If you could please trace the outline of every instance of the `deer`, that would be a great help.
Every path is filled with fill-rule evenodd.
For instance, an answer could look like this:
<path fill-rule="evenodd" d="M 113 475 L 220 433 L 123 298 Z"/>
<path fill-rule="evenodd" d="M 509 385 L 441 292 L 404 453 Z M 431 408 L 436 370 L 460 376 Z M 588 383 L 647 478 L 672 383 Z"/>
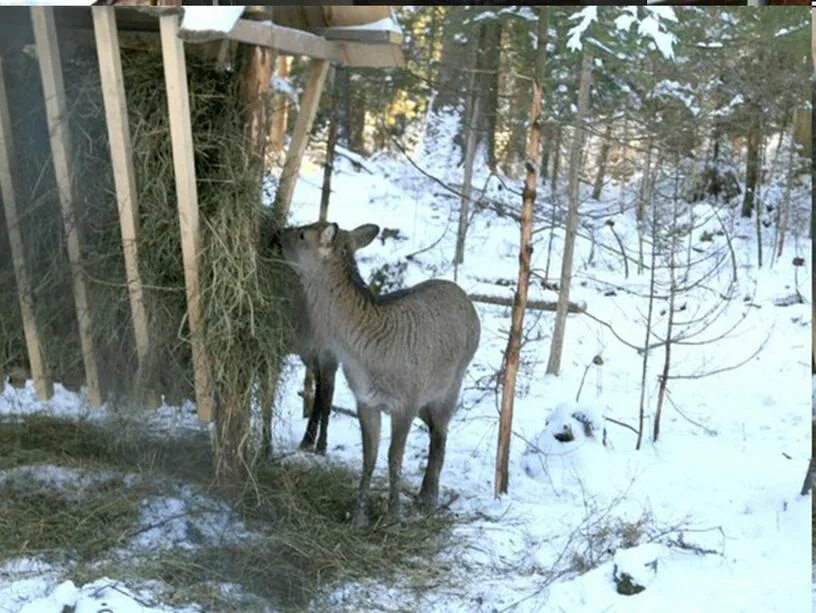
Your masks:
<path fill-rule="evenodd" d="M 433 510 L 438 503 L 440 474 L 444 461 L 448 425 L 458 401 L 465 372 L 478 347 L 481 323 L 472 301 L 457 284 L 446 280 L 432 279 L 409 288 L 378 296 L 372 293 L 361 278 L 354 253 L 361 245 L 368 244 L 379 232 L 378 225 L 366 224 L 349 231 L 341 230 L 336 223 L 320 222 L 285 230 L 281 239 L 283 257 L 297 275 L 306 300 L 309 321 L 315 335 L 338 358 L 355 399 L 362 437 L 363 467 L 351 520 L 356 528 L 369 526 L 368 503 L 370 485 L 379 447 L 382 411 L 391 417 L 391 440 L 388 452 L 389 493 L 387 525 L 398 527 L 401 521 L 400 486 L 403 455 L 411 424 L 417 416 L 426 424 L 430 435 L 429 455 L 418 499 L 425 510 Z"/>
<path fill-rule="evenodd" d="M 292 327 L 291 333 L 286 342 L 287 353 L 298 355 L 303 363 L 314 375 L 315 396 L 305 432 L 299 447 L 303 451 L 314 451 L 320 455 L 325 455 L 327 448 L 327 433 L 333 399 L 336 373 L 339 366 L 337 358 L 316 332 L 310 322 L 305 296 L 299 284 L 294 282 L 288 309 L 288 317 Z M 353 251 L 368 245 L 375 237 L 367 241 L 360 241 L 348 246 Z M 276 234 L 273 238 L 273 247 L 280 248 L 280 236 Z M 347 235 L 340 235 L 337 240 L 347 240 Z"/>

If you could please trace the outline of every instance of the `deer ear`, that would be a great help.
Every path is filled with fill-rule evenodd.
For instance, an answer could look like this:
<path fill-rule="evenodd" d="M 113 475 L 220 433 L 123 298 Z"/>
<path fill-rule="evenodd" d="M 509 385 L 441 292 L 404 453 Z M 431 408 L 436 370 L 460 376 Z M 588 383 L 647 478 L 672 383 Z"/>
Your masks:
<path fill-rule="evenodd" d="M 338 228 L 337 224 L 333 223 L 329 223 L 320 233 L 320 245 L 326 247 L 330 245 L 334 240 L 338 233 Z"/>
<path fill-rule="evenodd" d="M 356 250 L 366 246 L 372 242 L 380 232 L 380 227 L 374 224 L 366 224 L 358 227 L 350 232 L 351 243 L 353 250 Z"/>

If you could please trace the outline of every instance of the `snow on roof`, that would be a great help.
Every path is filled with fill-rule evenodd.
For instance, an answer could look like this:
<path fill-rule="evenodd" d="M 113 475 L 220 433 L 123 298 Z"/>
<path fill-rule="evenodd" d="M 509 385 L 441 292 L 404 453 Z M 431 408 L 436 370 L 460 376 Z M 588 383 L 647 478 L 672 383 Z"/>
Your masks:
<path fill-rule="evenodd" d="M 402 35 L 403 32 L 399 25 L 394 21 L 392 17 L 387 17 L 371 23 L 353 26 L 342 26 L 342 30 L 363 30 L 386 31 L 394 32 Z"/>

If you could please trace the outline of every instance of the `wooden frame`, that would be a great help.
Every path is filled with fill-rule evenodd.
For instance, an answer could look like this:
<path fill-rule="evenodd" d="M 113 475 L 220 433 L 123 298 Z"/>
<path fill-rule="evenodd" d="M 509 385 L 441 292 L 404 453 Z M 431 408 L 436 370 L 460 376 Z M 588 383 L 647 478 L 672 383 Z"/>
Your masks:
<path fill-rule="evenodd" d="M 141 47 L 145 36 L 155 31 L 155 21 L 145 19 L 148 14 L 157 17 L 164 68 L 187 300 L 187 313 L 192 349 L 195 390 L 199 419 L 211 421 L 215 408 L 214 385 L 205 346 L 198 262 L 200 247 L 198 204 L 184 47 L 179 31 L 181 8 L 146 7 L 142 16 L 132 11 L 119 13 L 119 27 L 114 7 L 92 7 L 90 23 L 86 13 L 63 11 L 68 42 L 90 41 L 90 24 L 97 50 L 122 239 L 128 290 L 140 377 L 146 372 L 150 349 L 149 327 L 138 260 L 138 206 L 121 62 L 120 39 L 132 40 Z M 308 31 L 240 18 L 230 33 L 210 33 L 214 40 L 235 41 L 293 55 L 313 57 L 276 199 L 281 222 L 286 218 L 330 63 L 352 66 L 386 67 L 403 65 L 404 59 L 397 43 L 403 39 L 398 32 L 345 27 Z M 74 200 L 70 136 L 66 120 L 66 102 L 55 21 L 55 8 L 32 7 L 30 11 L 40 68 L 52 154 L 66 238 L 89 404 L 97 407 L 103 402 L 93 342 L 93 319 L 87 284 L 82 270 L 81 243 Z M 13 155 L 8 104 L 2 101 L 0 117 L 0 180 L 9 228 L 29 359 L 37 393 L 43 399 L 51 395 L 53 387 L 46 376 L 31 301 L 31 282 L 26 273 L 23 243 L 18 224 L 13 178 Z M 265 74 L 269 61 L 260 58 L 259 71 Z M 252 99 L 252 90 L 244 93 Z M 6 94 L 2 86 L 0 99 Z"/>
<path fill-rule="evenodd" d="M 113 7 L 92 6 L 95 36 L 115 187 L 119 212 L 120 228 L 124 254 L 126 276 L 139 369 L 137 377 L 140 387 L 144 384 L 150 348 L 147 313 L 144 302 L 143 286 L 138 263 L 138 205 L 126 101 L 116 20 Z"/>
<path fill-rule="evenodd" d="M 183 41 L 178 37 L 179 17 L 175 13 L 159 17 L 163 61 L 166 86 L 172 150 L 183 257 L 189 328 L 191 339 L 195 390 L 198 416 L 201 421 L 212 421 L 214 414 L 214 388 L 203 336 L 203 310 L 200 299 L 200 288 L 198 264 L 198 254 L 200 249 L 199 216 L 187 77 Z"/>
<path fill-rule="evenodd" d="M 35 392 L 39 399 L 44 401 L 52 398 L 54 390 L 51 379 L 47 376 L 41 349 L 40 337 L 33 308 L 33 299 L 30 280 L 26 265 L 24 245 L 20 228 L 17 204 L 15 157 L 10 110 L 5 84 L 5 77 L 2 58 L 0 55 L 0 193 L 2 197 L 7 228 L 22 318 L 23 328 L 28 356 Z"/>
<path fill-rule="evenodd" d="M 66 235 L 66 243 L 72 276 L 74 301 L 76 308 L 89 403 L 93 408 L 102 405 L 101 390 L 93 341 L 92 314 L 85 279 L 83 275 L 79 232 L 74 204 L 70 138 L 66 118 L 67 113 L 64 86 L 53 9 L 49 7 L 31 7 L 31 12 L 37 55 L 39 61 L 54 168 Z"/>
<path fill-rule="evenodd" d="M 274 208 L 277 221 L 282 224 L 285 220 L 290 206 L 302 159 L 308 142 L 309 136 L 329 68 L 329 62 L 325 60 L 314 60 L 309 69 L 307 84 L 303 94 L 292 137 L 286 156 L 275 200 Z"/>
<path fill-rule="evenodd" d="M 232 40 L 249 44 L 274 48 L 281 52 L 296 55 L 306 55 L 316 59 L 322 59 L 352 67 L 398 67 L 404 65 L 404 58 L 400 47 L 390 42 L 391 38 L 383 35 L 387 34 L 398 36 L 395 32 L 384 33 L 379 37 L 380 32 L 345 28 L 334 28 L 322 30 L 325 34 L 332 30 L 332 40 L 300 30 L 246 19 L 239 19 L 232 31 L 222 36 Z M 387 38 L 389 42 L 384 44 L 339 40 L 339 35 L 343 33 L 356 32 L 353 36 L 373 40 L 380 38 Z"/>

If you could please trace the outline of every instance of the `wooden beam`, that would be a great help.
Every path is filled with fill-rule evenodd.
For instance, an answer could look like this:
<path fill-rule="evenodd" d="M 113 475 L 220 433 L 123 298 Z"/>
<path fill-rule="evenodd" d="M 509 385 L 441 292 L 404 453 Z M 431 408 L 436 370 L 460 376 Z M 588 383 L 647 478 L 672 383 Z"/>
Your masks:
<path fill-rule="evenodd" d="M 306 87 L 303 94 L 295 124 L 291 141 L 288 149 L 279 184 L 274 205 L 274 213 L 276 221 L 281 225 L 285 222 L 291 202 L 301 163 L 309 137 L 330 63 L 326 60 L 314 60 L 309 69 Z"/>
<path fill-rule="evenodd" d="M 137 373 L 138 386 L 142 389 L 147 375 L 149 352 L 149 335 L 143 288 L 138 261 L 138 204 L 130 136 L 119 43 L 114 8 L 107 6 L 94 6 L 92 10 L 103 97 L 117 200 L 127 282 L 139 369 Z"/>
<path fill-rule="evenodd" d="M 170 128 L 172 150 L 184 267 L 189 329 L 191 338 L 194 379 L 198 416 L 201 421 L 212 421 L 214 414 L 214 388 L 203 336 L 203 310 L 200 299 L 200 288 L 198 258 L 200 248 L 199 217 L 187 77 L 183 42 L 178 37 L 179 20 L 177 15 L 161 15 L 160 20 L 160 29 Z"/>
<path fill-rule="evenodd" d="M 31 13 L 37 56 L 39 61 L 52 154 L 52 158 L 61 206 L 66 236 L 66 244 L 73 282 L 73 291 L 88 393 L 88 402 L 93 408 L 102 405 L 101 390 L 93 344 L 92 314 L 85 280 L 82 269 L 80 240 L 72 186 L 73 172 L 71 156 L 70 136 L 68 128 L 65 93 L 53 9 L 49 7 L 31 7 Z"/>
<path fill-rule="evenodd" d="M 25 261 L 25 253 L 17 210 L 15 154 L 10 113 L 10 108 L 6 91 L 2 57 L 0 57 L 0 193 L 2 197 L 14 271 L 18 290 L 18 296 L 22 317 L 23 329 L 35 392 L 39 399 L 44 401 L 53 397 L 53 383 L 46 374 L 39 334 L 33 309 L 33 300 L 30 281 Z"/>
<path fill-rule="evenodd" d="M 232 40 L 245 43 L 273 48 L 285 53 L 296 55 L 307 55 L 311 57 L 336 62 L 342 62 L 344 58 L 339 43 L 328 41 L 321 37 L 304 31 L 276 25 L 271 23 L 240 19 L 233 28 L 226 36 Z"/>
<path fill-rule="evenodd" d="M 339 27 L 319 28 L 311 29 L 312 32 L 328 40 L 335 41 L 351 41 L 372 44 L 385 44 L 400 45 L 403 41 L 403 33 L 392 30 L 387 30 L 369 29 L 351 26 L 352 27 Z"/>
<path fill-rule="evenodd" d="M 343 65 L 348 67 L 369 68 L 379 68 L 400 67 L 404 65 L 404 56 L 402 50 L 399 46 L 390 44 L 371 44 L 352 42 L 342 42 L 343 58 Z"/>
<path fill-rule="evenodd" d="M 313 58 L 322 59 L 352 67 L 395 67 L 404 65 L 404 57 L 400 47 L 395 44 L 373 44 L 344 40 L 331 40 L 302 30 L 281 26 L 267 22 L 262 22 L 245 19 L 240 19 L 232 30 L 225 36 L 232 40 L 253 45 L 269 47 L 283 53 L 295 55 L 306 55 Z"/>

